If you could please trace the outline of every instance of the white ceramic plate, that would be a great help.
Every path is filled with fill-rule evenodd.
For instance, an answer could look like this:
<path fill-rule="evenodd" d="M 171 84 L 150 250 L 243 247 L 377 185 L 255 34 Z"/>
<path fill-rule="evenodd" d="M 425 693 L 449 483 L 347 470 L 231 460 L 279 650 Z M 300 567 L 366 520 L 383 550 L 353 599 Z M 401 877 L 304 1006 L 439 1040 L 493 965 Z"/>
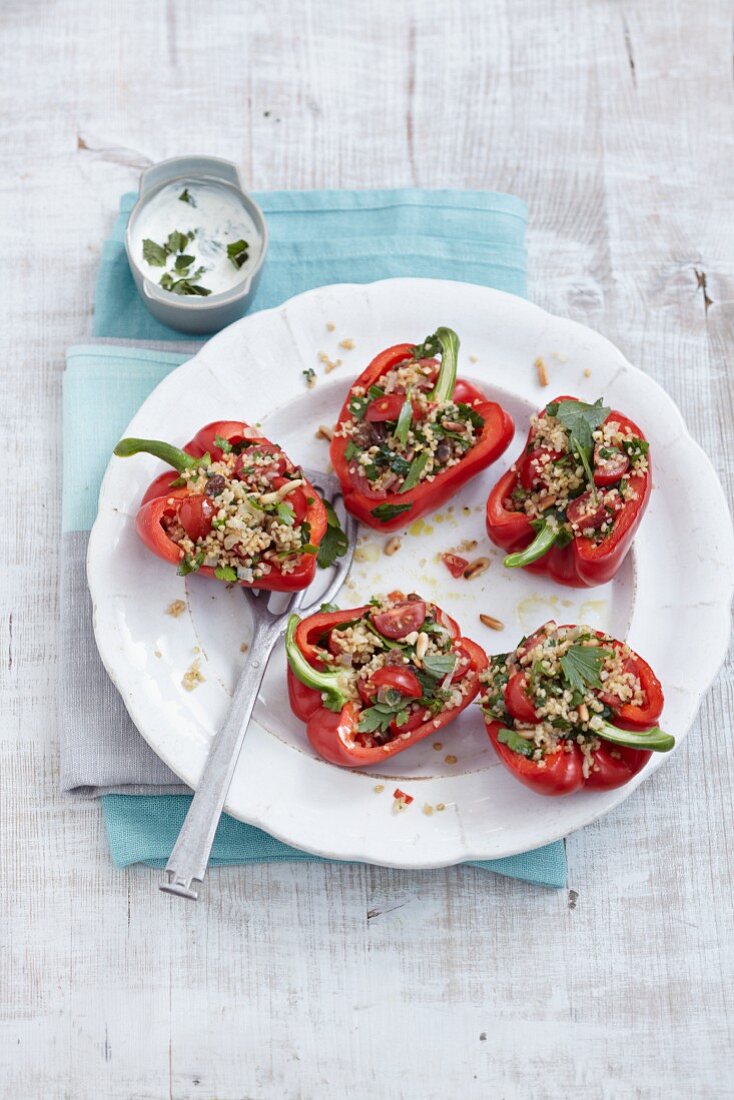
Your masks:
<path fill-rule="evenodd" d="M 466 283 L 404 279 L 320 288 L 297 297 L 277 309 L 254 314 L 222 332 L 156 387 L 125 433 L 183 442 L 214 418 L 256 421 L 298 462 L 325 467 L 328 444 L 314 437 L 318 425 L 334 423 L 348 383 L 384 346 L 420 340 L 442 323 L 461 334 L 460 372 L 506 406 L 515 418 L 516 437 L 500 461 L 466 487 L 446 509 L 410 527 L 394 557 L 382 555 L 386 536 L 363 528 L 355 565 L 338 601 L 343 608 L 395 587 L 422 592 L 442 605 L 489 652 L 506 651 L 548 618 L 592 624 L 630 642 L 659 673 L 666 695 L 663 725 L 681 741 L 727 651 L 734 551 L 725 498 L 709 461 L 690 436 L 672 399 L 598 334 L 513 296 Z M 476 706 L 439 735 L 440 750 L 427 740 L 368 772 L 339 769 L 316 757 L 286 702 L 284 651 L 279 647 L 271 660 L 225 809 L 296 847 L 326 856 L 400 867 L 425 868 L 510 855 L 544 845 L 592 821 L 622 802 L 665 758 L 658 756 L 624 789 L 553 799 L 536 795 L 520 786 L 497 761 Z M 211 740 L 224 719 L 250 629 L 242 592 L 198 576 L 183 579 L 145 549 L 134 531 L 133 518 L 142 493 L 161 466 L 153 458 L 112 459 L 102 486 L 98 516 L 89 543 L 88 572 L 99 652 L 137 727 L 156 752 L 187 783 L 196 788 Z M 563 392 L 591 401 L 599 396 L 637 420 L 651 442 L 655 489 L 632 552 L 614 582 L 592 590 L 567 589 L 521 571 L 508 571 L 485 535 L 483 517 L 487 491 L 523 447 L 530 414 Z M 493 560 L 490 570 L 472 581 L 454 580 L 435 556 L 469 537 Z M 205 679 L 193 692 L 183 690 L 182 676 L 198 656 Z M 395 785 L 415 797 L 402 814 L 391 812 Z M 541 389 L 533 363 L 539 355 L 547 364 L 551 387 Z M 489 631 L 477 618 L 484 611 L 506 624 L 502 632 Z M 165 611 L 174 599 L 186 600 L 186 612 L 175 620 Z M 302 371 L 316 368 L 319 383 L 308 391 Z M 326 374 L 319 352 L 342 364 Z M 423 807 L 439 804 L 444 812 L 423 813 Z"/>

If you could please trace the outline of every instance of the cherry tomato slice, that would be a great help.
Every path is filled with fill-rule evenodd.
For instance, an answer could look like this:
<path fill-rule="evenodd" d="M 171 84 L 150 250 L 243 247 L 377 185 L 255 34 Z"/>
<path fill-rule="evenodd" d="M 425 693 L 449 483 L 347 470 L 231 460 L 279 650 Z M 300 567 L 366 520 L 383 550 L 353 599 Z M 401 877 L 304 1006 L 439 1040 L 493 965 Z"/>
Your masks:
<path fill-rule="evenodd" d="M 378 631 L 386 637 L 393 639 L 400 639 L 413 632 L 420 629 L 426 617 L 426 603 L 420 599 L 399 604 L 385 611 L 372 613 L 372 620 Z"/>
<path fill-rule="evenodd" d="M 448 552 L 441 555 L 441 559 L 453 577 L 457 578 L 463 575 L 465 569 L 469 564 L 468 560 L 460 556 Z"/>
<path fill-rule="evenodd" d="M 297 488 L 290 493 L 284 498 L 284 503 L 288 503 L 292 507 L 294 514 L 294 521 L 295 525 L 301 524 L 307 515 L 308 509 L 308 498 L 305 492 L 301 488 Z M 289 479 L 278 476 L 273 479 L 273 489 L 276 490 L 289 483 Z"/>
<path fill-rule="evenodd" d="M 208 497 L 201 495 L 194 495 L 183 499 L 178 511 L 178 517 L 187 534 L 191 540 L 195 542 L 199 539 L 205 537 L 210 532 L 212 518 L 216 511 L 216 508 Z"/>
<path fill-rule="evenodd" d="M 397 420 L 399 416 L 405 401 L 404 395 L 393 393 L 377 398 L 370 403 L 366 409 L 365 418 L 366 422 L 381 422 Z"/>
<path fill-rule="evenodd" d="M 422 694 L 421 684 L 411 669 L 404 666 L 384 666 L 373 673 L 367 681 L 359 681 L 358 688 L 363 701 L 373 702 L 381 690 L 394 690 L 409 698 L 419 698 Z"/>
<path fill-rule="evenodd" d="M 417 401 L 414 400 L 411 402 L 412 406 L 412 417 L 414 423 L 419 423 L 428 418 L 433 410 L 438 407 L 438 403 L 434 402 L 429 402 L 423 407 L 419 405 Z"/>
<path fill-rule="evenodd" d="M 457 660 L 455 668 L 451 678 L 452 683 L 461 679 L 471 670 L 471 658 L 469 653 L 461 647 L 451 650 L 457 655 Z"/>
<path fill-rule="evenodd" d="M 602 487 L 614 484 L 626 473 L 630 465 L 628 457 L 622 452 L 615 449 L 605 448 L 598 443 L 594 451 L 594 483 Z M 600 453 L 601 449 L 610 451 L 609 456 L 603 457 Z"/>
<path fill-rule="evenodd" d="M 531 490 L 537 481 L 542 481 L 544 471 L 553 460 L 561 457 L 562 453 L 547 447 L 538 447 L 525 454 L 520 465 L 520 480 L 524 489 Z"/>
<path fill-rule="evenodd" d="M 447 630 L 452 641 L 460 636 L 460 631 L 456 622 L 446 613 L 442 610 L 438 608 L 434 611 L 437 624 Z"/>
<path fill-rule="evenodd" d="M 234 477 L 244 481 L 249 475 L 245 471 L 254 467 L 268 478 L 280 476 L 289 468 L 289 463 L 285 454 L 278 448 L 269 444 L 259 444 L 248 448 L 236 457 Z M 268 458 L 272 461 L 263 464 L 262 458 Z"/>
<path fill-rule="evenodd" d="M 353 465 L 350 461 L 349 470 L 350 481 L 354 491 L 362 494 L 376 501 L 384 498 L 385 492 L 378 492 L 374 490 L 371 483 L 364 472 L 364 467 L 355 462 Z"/>
<path fill-rule="evenodd" d="M 524 723 L 534 723 L 538 718 L 535 707 L 527 692 L 527 678 L 525 672 L 517 672 L 510 677 L 505 690 L 505 702 L 508 710 L 515 719 Z"/>
<path fill-rule="evenodd" d="M 459 378 L 454 386 L 453 399 L 456 402 L 471 405 L 475 402 L 480 395 L 476 388 L 469 383 Z"/>
<path fill-rule="evenodd" d="M 294 513 L 294 521 L 295 525 L 300 525 L 305 519 L 308 512 L 308 499 L 305 492 L 300 488 L 295 490 L 287 496 L 286 501 L 292 506 Z"/>
<path fill-rule="evenodd" d="M 617 712 L 626 704 L 617 694 L 610 692 L 602 691 L 598 693 L 598 698 L 607 706 Z M 637 674 L 637 667 L 635 661 L 631 658 L 626 658 L 623 662 L 622 669 L 623 673 L 628 673 Z"/>
<path fill-rule="evenodd" d="M 393 665 L 386 665 L 379 669 L 371 676 L 370 681 L 377 690 L 384 688 L 393 689 L 404 695 L 415 698 L 419 698 L 423 692 L 420 682 L 414 672 L 409 667 Z"/>
<path fill-rule="evenodd" d="M 519 663 L 520 660 L 528 654 L 542 642 L 547 635 L 543 628 L 537 630 L 526 638 L 525 641 L 518 646 L 515 652 L 515 660 Z"/>
<path fill-rule="evenodd" d="M 600 501 L 596 507 L 593 506 L 591 493 L 587 492 L 572 500 L 567 507 L 566 514 L 569 523 L 576 525 L 582 530 L 587 528 L 598 529 L 609 519 L 608 511 Z"/>
<path fill-rule="evenodd" d="M 390 724 L 390 731 L 394 734 L 398 735 L 402 733 L 409 732 L 424 724 L 426 720 L 423 716 L 425 712 L 423 707 L 420 707 L 410 712 L 408 719 L 400 725 L 394 719 Z"/>

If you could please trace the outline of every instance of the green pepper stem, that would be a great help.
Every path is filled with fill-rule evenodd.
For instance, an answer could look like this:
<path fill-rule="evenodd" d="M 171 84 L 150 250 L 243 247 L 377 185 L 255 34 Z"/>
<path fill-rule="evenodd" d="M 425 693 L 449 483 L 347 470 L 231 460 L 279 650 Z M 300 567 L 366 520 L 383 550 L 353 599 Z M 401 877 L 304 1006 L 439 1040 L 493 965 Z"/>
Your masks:
<path fill-rule="evenodd" d="M 561 528 L 552 528 L 545 522 L 538 531 L 533 541 L 522 551 L 508 555 L 504 560 L 504 565 L 509 568 L 516 568 L 531 564 L 546 554 L 558 539 Z"/>
<path fill-rule="evenodd" d="M 296 677 L 305 685 L 327 695 L 330 709 L 341 710 L 349 700 L 345 671 L 324 671 L 314 668 L 306 659 L 297 645 L 295 635 L 300 619 L 298 615 L 292 614 L 288 621 L 285 642 L 286 654 L 291 669 Z"/>
<path fill-rule="evenodd" d="M 623 730 L 605 721 L 601 727 L 592 731 L 598 736 L 606 741 L 632 748 L 649 750 L 657 752 L 668 752 L 675 746 L 675 738 L 656 726 L 646 730 L 636 731 Z"/>
<path fill-rule="evenodd" d="M 202 464 L 202 459 L 193 457 L 182 450 L 162 441 L 133 438 L 125 438 L 115 447 L 114 454 L 119 457 L 128 457 L 141 453 L 148 453 L 159 458 L 181 473 L 194 466 Z"/>
<path fill-rule="evenodd" d="M 460 342 L 458 335 L 448 327 L 439 327 L 435 334 L 441 348 L 441 365 L 436 384 L 433 389 L 427 396 L 430 401 L 441 403 L 447 402 L 451 400 L 456 382 L 459 346 Z"/>

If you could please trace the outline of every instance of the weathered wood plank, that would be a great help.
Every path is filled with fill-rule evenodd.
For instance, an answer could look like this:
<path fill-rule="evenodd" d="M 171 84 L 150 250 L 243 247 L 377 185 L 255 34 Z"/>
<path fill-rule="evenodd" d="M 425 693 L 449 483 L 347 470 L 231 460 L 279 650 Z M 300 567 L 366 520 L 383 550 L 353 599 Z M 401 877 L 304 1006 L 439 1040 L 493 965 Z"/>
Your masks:
<path fill-rule="evenodd" d="M 3 7 L 1 204 L 6 258 L 6 360 L 0 417 L 13 462 L 2 539 L 5 582 L 0 589 L 0 1095 L 26 1098 L 269 1098 L 500 1096 L 555 1097 L 580 1086 L 585 1096 L 727 1096 L 732 1069 L 732 761 L 721 749 L 734 712 L 732 667 L 718 680 L 684 749 L 617 812 L 569 840 L 570 893 L 548 893 L 468 869 L 419 874 L 358 867 L 268 865 L 213 874 L 204 904 L 186 909 L 157 894 L 157 873 L 111 869 L 96 808 L 60 798 L 56 778 L 57 614 L 60 378 L 65 347 L 89 332 L 97 257 L 119 196 L 146 162 L 187 150 L 208 150 L 240 161 L 254 187 L 487 186 L 517 191 L 530 201 L 531 295 L 544 306 L 598 327 L 667 387 L 731 491 L 734 478 L 731 372 L 734 230 L 731 202 L 731 12 L 724 0 L 577 5 L 569 0 L 468 0 L 450 10 L 435 0 L 363 4 L 269 0 L 246 5 L 45 3 L 31 6 L 18 0 Z"/>

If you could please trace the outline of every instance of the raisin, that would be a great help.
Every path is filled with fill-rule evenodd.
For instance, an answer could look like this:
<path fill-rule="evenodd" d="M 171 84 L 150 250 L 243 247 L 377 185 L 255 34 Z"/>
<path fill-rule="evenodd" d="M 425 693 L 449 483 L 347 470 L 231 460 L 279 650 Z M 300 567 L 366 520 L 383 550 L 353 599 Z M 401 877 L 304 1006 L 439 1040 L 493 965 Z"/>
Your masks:
<path fill-rule="evenodd" d="M 207 496 L 211 498 L 217 497 L 226 487 L 226 479 L 221 475 L 215 475 L 209 479 L 205 487 L 204 491 Z"/>

